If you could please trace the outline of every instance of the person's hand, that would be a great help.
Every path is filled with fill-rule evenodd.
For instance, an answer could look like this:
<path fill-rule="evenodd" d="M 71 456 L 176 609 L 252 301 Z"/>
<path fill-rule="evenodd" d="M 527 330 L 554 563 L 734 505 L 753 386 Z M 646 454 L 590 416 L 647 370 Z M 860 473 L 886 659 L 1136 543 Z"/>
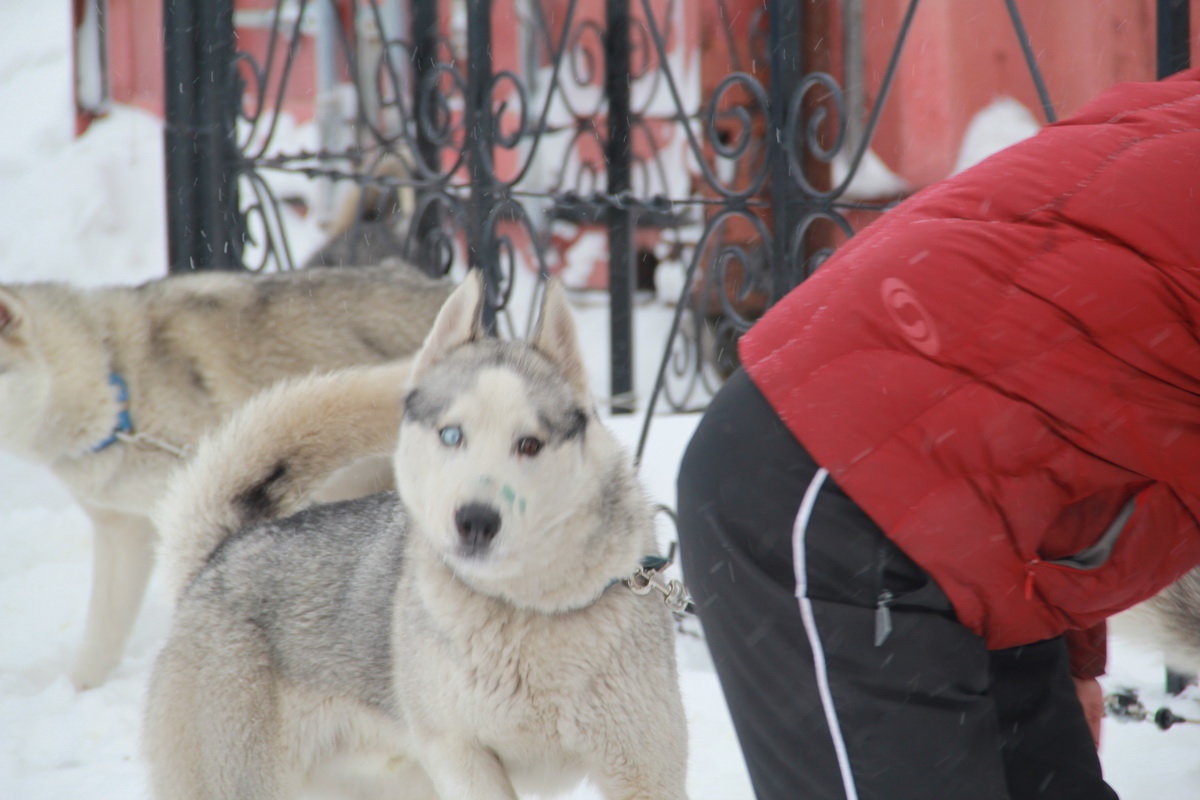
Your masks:
<path fill-rule="evenodd" d="M 1094 741 L 1098 749 L 1100 743 L 1101 727 L 1101 721 L 1104 715 L 1104 702 L 1103 693 L 1098 681 L 1093 678 L 1084 678 L 1072 677 L 1077 695 L 1082 707 Z"/>

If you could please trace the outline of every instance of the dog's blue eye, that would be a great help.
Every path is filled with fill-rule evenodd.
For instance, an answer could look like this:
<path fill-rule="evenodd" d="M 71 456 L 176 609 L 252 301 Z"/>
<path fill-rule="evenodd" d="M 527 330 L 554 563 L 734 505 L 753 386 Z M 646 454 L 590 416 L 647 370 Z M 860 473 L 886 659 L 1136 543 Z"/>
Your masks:
<path fill-rule="evenodd" d="M 463 437 L 462 429 L 457 426 L 448 426 L 439 430 L 439 435 L 442 443 L 449 447 L 457 447 L 462 443 Z"/>

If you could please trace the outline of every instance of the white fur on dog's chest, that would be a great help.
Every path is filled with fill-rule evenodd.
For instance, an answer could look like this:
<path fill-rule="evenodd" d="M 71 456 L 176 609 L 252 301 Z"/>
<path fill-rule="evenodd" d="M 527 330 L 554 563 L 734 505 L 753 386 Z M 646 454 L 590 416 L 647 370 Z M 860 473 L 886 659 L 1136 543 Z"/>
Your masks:
<path fill-rule="evenodd" d="M 579 624 L 549 625 L 542 615 L 506 609 L 499 613 L 467 614 L 457 620 L 458 628 L 442 631 L 434 646 L 407 655 L 419 684 L 436 694 L 443 709 L 450 708 L 468 724 L 480 731 L 495 727 L 496 736 L 512 736 L 527 728 L 555 731 L 553 739 L 559 742 L 569 731 L 560 729 L 572 712 L 592 691 L 594 679 L 607 667 L 595 657 L 609 648 L 601 631 L 592 628 L 590 637 L 582 636 L 591 625 Z"/>
<path fill-rule="evenodd" d="M 627 630 L 621 609 L 631 599 L 606 596 L 591 608 L 558 616 L 525 611 L 476 594 L 456 582 L 441 584 L 435 593 L 419 592 L 424 601 L 415 618 L 400 621 L 395 640 L 398 694 L 417 730 L 427 724 L 443 733 L 481 744 L 496 754 L 515 783 L 544 793 L 578 782 L 595 756 L 596 728 L 602 718 L 615 709 L 605 708 L 603 684 L 620 670 L 621 641 Z M 414 625 L 426 628 L 419 636 L 407 637 L 404 628 Z M 427 643 L 411 650 L 404 647 L 406 638 Z"/>
<path fill-rule="evenodd" d="M 545 658 L 546 644 L 526 642 L 496 648 L 492 630 L 485 633 L 467 658 L 442 663 L 439 709 L 442 724 L 458 729 L 453 734 L 478 744 L 494 753 L 517 788 L 544 793 L 558 792 L 580 781 L 588 770 L 586 745 L 591 739 L 581 726 L 592 695 L 589 685 L 594 676 L 568 661 Z"/>

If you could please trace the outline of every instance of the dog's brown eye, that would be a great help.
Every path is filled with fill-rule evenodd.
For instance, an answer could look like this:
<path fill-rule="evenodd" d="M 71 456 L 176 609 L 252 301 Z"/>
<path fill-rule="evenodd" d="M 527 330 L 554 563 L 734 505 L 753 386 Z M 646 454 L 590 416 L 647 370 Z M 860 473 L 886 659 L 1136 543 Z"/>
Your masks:
<path fill-rule="evenodd" d="M 519 455 L 530 457 L 535 456 L 539 453 L 543 446 L 543 442 L 539 439 L 535 437 L 523 437 L 518 440 L 516 449 Z"/>

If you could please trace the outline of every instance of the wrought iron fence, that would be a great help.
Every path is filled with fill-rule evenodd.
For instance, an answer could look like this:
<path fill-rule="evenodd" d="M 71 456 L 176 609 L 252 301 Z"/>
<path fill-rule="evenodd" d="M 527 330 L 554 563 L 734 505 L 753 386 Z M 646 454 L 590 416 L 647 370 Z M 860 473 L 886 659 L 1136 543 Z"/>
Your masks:
<path fill-rule="evenodd" d="M 843 15 L 844 53 L 855 53 L 855 18 L 862 0 L 764 0 L 751 19 L 736 21 L 724 0 L 279 0 L 255 19 L 265 38 L 256 55 L 236 48 L 234 0 L 165 0 L 169 243 L 172 269 L 296 267 L 272 176 L 299 175 L 323 182 L 350 181 L 415 195 L 397 240 L 404 256 L 432 274 L 446 273 L 456 261 L 483 269 L 489 290 L 488 326 L 513 325 L 507 314 L 517 270 L 553 272 L 555 225 L 595 226 L 607 236 L 613 410 L 634 411 L 632 312 L 639 268 L 672 261 L 684 276 L 654 386 L 645 405 L 642 445 L 660 396 L 674 409 L 701 406 L 728 366 L 719 357 L 759 313 L 814 271 L 866 213 L 883 212 L 890 203 L 855 200 L 847 194 L 871 143 L 921 0 L 910 0 L 895 32 L 895 45 L 868 111 L 853 58 L 835 65 L 817 40 L 832 5 Z M 314 42 L 319 144 L 288 152 L 272 146 L 300 51 Z M 701 14 L 713 20 L 728 72 L 706 88 L 673 44 Z M 1187 65 L 1187 2 L 1158 0 L 1160 74 Z M 1055 114 L 1014 0 L 1004 0 L 1048 121 Z M 334 89 L 350 86 L 348 125 L 340 125 Z M 497 49 L 497 19 L 516 45 Z"/>

